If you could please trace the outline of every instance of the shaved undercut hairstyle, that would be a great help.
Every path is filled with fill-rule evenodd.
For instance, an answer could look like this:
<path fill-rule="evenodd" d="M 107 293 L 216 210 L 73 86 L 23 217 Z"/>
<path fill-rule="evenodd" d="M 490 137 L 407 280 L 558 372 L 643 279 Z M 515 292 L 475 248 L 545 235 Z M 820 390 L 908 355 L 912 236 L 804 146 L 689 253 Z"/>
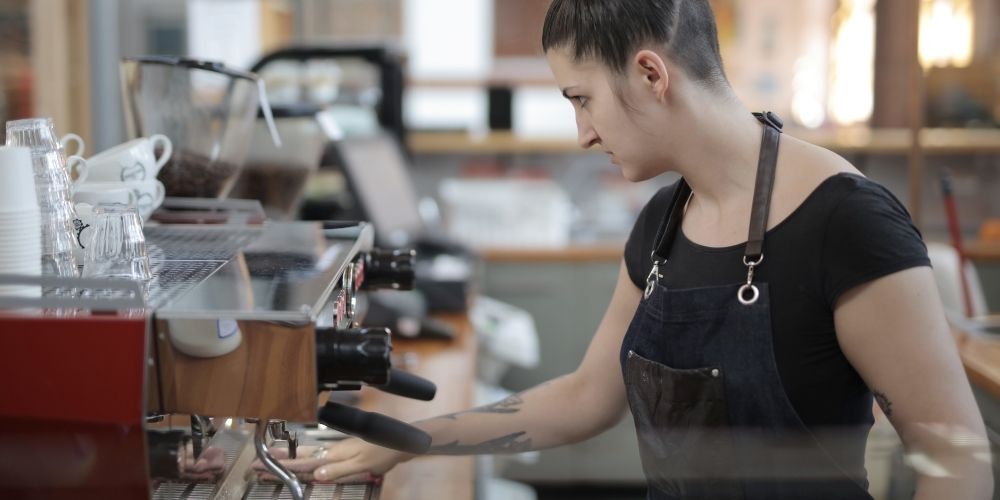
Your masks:
<path fill-rule="evenodd" d="M 602 63 L 617 75 L 624 75 L 630 58 L 639 50 L 646 48 L 655 49 L 681 67 L 690 78 L 708 88 L 717 89 L 728 88 L 728 83 L 723 69 L 714 14 L 707 0 L 553 0 L 544 21 L 542 42 L 544 51 L 556 48 L 567 48 L 575 61 L 592 60 Z"/>

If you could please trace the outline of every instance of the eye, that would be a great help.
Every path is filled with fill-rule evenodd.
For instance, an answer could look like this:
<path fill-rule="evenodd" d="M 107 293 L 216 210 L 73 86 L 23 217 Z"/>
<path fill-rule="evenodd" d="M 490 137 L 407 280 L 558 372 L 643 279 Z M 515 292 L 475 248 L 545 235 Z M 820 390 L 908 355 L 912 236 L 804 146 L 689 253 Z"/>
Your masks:
<path fill-rule="evenodd" d="M 571 99 L 575 100 L 581 107 L 585 107 L 589 100 L 587 97 L 583 96 L 573 96 Z"/>

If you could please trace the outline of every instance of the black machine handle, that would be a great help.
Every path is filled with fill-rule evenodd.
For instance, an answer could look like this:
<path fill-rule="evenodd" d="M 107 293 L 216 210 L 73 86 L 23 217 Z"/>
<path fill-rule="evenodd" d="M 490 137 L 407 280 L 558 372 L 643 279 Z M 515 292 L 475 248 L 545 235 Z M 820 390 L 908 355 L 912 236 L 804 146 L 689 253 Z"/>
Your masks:
<path fill-rule="evenodd" d="M 415 250 L 390 250 L 374 249 L 365 255 L 364 268 L 364 277 L 363 288 L 369 290 L 390 288 L 400 290 L 413 290 L 415 279 L 415 266 L 416 254 Z"/>
<path fill-rule="evenodd" d="M 368 412 L 333 402 L 328 402 L 319 411 L 318 418 L 319 422 L 326 426 L 371 443 L 384 447 L 414 454 L 424 454 L 429 450 L 432 440 L 431 436 L 424 431 L 406 423 L 387 416 L 376 413 Z"/>
<path fill-rule="evenodd" d="M 391 332 L 386 328 L 369 328 L 345 330 L 339 330 L 331 328 L 319 328 L 316 333 L 317 377 L 321 385 L 349 382 L 362 382 L 388 393 L 418 400 L 429 401 L 435 397 L 436 387 L 433 382 L 415 375 L 391 368 Z"/>
<path fill-rule="evenodd" d="M 387 383 L 377 387 L 380 391 L 400 396 L 423 401 L 429 401 L 433 400 L 436 394 L 436 386 L 433 382 L 418 376 L 396 369 L 391 369 Z"/>

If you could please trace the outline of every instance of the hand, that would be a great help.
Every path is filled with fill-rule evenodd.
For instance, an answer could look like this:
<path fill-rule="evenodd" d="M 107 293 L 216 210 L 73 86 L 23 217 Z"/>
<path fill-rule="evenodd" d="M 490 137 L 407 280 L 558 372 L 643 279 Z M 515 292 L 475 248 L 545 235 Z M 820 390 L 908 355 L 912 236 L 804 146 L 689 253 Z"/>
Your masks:
<path fill-rule="evenodd" d="M 193 481 L 213 481 L 219 479 L 225 470 L 225 458 L 223 450 L 214 446 L 210 446 L 203 450 L 197 461 L 194 457 L 193 447 L 189 442 L 184 448 L 179 465 L 181 479 Z"/>
<path fill-rule="evenodd" d="M 302 480 L 349 482 L 354 481 L 368 481 L 373 476 L 381 476 L 398 464 L 410 460 L 414 455 L 373 445 L 356 438 L 350 438 L 339 442 L 317 446 L 300 446 L 297 450 L 297 459 L 287 459 L 287 448 L 271 448 L 271 455 Z M 264 478 L 275 479 L 258 460 L 253 466 Z"/>

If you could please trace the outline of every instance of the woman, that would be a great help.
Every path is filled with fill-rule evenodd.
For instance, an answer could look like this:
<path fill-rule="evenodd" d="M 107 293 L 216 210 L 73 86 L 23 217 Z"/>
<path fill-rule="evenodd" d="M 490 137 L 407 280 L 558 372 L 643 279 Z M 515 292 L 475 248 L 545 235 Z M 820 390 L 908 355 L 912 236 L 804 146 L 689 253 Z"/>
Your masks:
<path fill-rule="evenodd" d="M 672 170 L 685 179 L 660 191 L 642 211 L 627 244 L 617 285 L 605 315 L 578 370 L 498 403 L 417 423 L 433 436 L 432 454 L 515 453 L 581 441 L 608 429 L 630 408 L 635 422 L 651 498 L 869 499 L 863 458 L 874 398 L 901 435 L 909 453 L 918 453 L 946 473 L 919 476 L 917 498 L 989 498 L 992 488 L 988 453 L 976 455 L 946 439 L 957 432 L 984 451 L 985 430 L 946 324 L 921 237 L 900 202 L 837 155 L 780 133 L 780 119 L 771 114 L 752 115 L 735 96 L 723 72 L 712 11 L 705 0 L 554 0 L 545 20 L 543 46 L 558 84 L 575 109 L 581 147 L 603 149 L 629 180 L 639 182 Z M 350 439 L 321 453 L 323 464 L 313 471 L 316 479 L 331 479 L 361 472 L 383 473 L 411 456 Z M 294 469 L 317 460 L 287 461 Z"/>

